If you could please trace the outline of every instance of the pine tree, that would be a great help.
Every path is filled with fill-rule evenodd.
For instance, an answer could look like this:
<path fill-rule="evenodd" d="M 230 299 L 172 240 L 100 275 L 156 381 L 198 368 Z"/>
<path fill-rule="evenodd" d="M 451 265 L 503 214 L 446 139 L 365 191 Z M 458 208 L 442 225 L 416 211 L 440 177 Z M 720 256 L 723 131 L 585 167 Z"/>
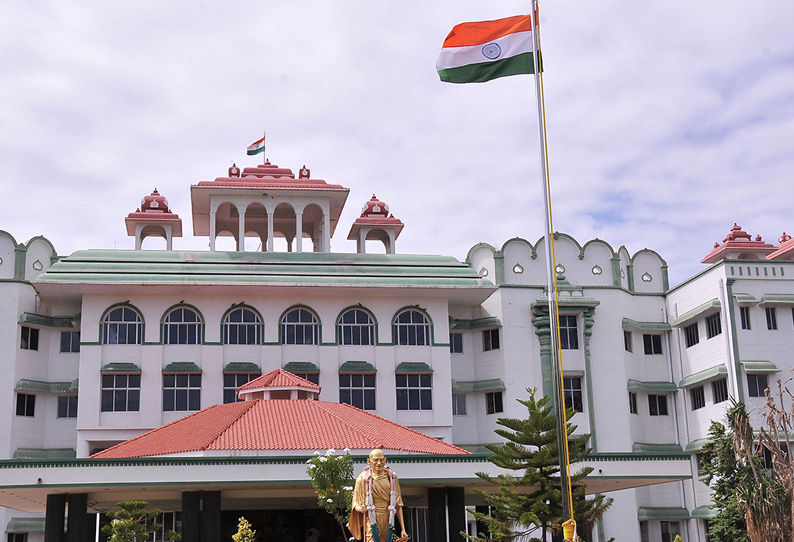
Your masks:
<path fill-rule="evenodd" d="M 491 508 L 490 514 L 473 513 L 475 517 L 487 526 L 490 535 L 466 536 L 471 540 L 486 542 L 507 542 L 540 531 L 539 536 L 529 539 L 533 541 L 546 540 L 548 534 L 557 530 L 564 519 L 559 476 L 559 458 L 555 412 L 548 396 L 535 400 L 536 389 L 528 389 L 529 399 L 517 401 L 528 409 L 526 419 L 500 418 L 496 423 L 505 429 L 494 430 L 506 443 L 485 445 L 493 454 L 488 461 L 503 469 L 522 472 L 521 476 L 505 475 L 492 476 L 478 472 L 476 476 L 499 487 L 499 493 L 494 494 L 481 490 L 477 490 Z M 613 501 L 601 495 L 586 500 L 583 480 L 593 469 L 588 467 L 570 473 L 573 489 L 574 513 L 580 535 L 587 534 Z M 571 436 L 577 428 L 568 423 L 570 465 L 585 459 L 590 450 L 587 446 L 590 434 Z M 569 419 L 575 413 L 569 408 Z"/>
<path fill-rule="evenodd" d="M 238 529 L 237 533 L 232 535 L 233 542 L 255 542 L 256 531 L 252 529 L 251 524 L 247 521 L 245 517 L 240 517 L 238 521 Z"/>

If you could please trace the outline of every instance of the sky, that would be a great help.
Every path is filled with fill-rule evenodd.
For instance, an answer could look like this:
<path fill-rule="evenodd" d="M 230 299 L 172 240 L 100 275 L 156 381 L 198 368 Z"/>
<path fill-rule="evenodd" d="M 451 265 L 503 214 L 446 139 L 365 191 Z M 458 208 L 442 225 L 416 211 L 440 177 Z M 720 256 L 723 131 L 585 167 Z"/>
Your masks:
<path fill-rule="evenodd" d="M 464 260 L 470 248 L 481 241 L 499 248 L 513 236 L 536 242 L 545 232 L 534 78 L 524 75 L 478 84 L 455 85 L 440 82 L 434 66 L 445 35 L 459 22 L 495 19 L 529 12 L 529 1 L 415 0 L 168 1 L 158 0 L 96 1 L 2 0 L 0 8 L 0 226 L 22 244 L 37 234 L 48 238 L 61 256 L 84 248 L 134 248 L 123 221 L 156 186 L 183 220 L 185 237 L 175 240 L 174 249 L 207 249 L 208 238 L 193 238 L 189 186 L 224 175 L 233 161 L 244 167 L 261 163 L 261 156 L 246 157 L 245 148 L 267 131 L 267 158 L 296 172 L 305 163 L 314 177 L 351 188 L 332 246 L 334 252 L 356 252 L 346 233 L 374 192 L 406 226 L 397 243 L 397 252 L 443 254 Z M 647 246 L 667 261 L 672 285 L 705 268 L 700 261 L 737 221 L 748 232 L 776 245 L 783 230 L 794 233 L 789 193 L 794 172 L 794 1 L 542 0 L 540 8 L 549 163 L 554 227 L 583 243 L 597 237 L 633 253 Z"/>

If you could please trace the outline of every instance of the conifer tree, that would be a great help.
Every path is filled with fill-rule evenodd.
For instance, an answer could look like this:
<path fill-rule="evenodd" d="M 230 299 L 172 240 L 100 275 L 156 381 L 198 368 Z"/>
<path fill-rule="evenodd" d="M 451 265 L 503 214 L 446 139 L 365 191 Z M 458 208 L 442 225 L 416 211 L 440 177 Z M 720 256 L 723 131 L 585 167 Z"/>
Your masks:
<path fill-rule="evenodd" d="M 548 534 L 556 531 L 564 519 L 559 476 L 559 458 L 555 412 L 550 397 L 545 396 L 536 400 L 536 389 L 528 389 L 529 399 L 517 401 L 528 409 L 525 419 L 501 418 L 496 423 L 504 428 L 494 432 L 505 440 L 505 444 L 490 444 L 485 446 L 494 454 L 488 459 L 491 463 L 506 470 L 519 471 L 520 475 L 503 475 L 493 476 L 478 472 L 477 476 L 499 488 L 498 494 L 477 490 L 491 508 L 490 514 L 473 513 L 477 520 L 485 524 L 489 532 L 466 538 L 481 542 L 508 542 L 521 537 L 534 541 L 546 540 Z M 579 536 L 587 534 L 613 501 L 601 495 L 586 500 L 583 480 L 593 469 L 588 467 L 571 473 L 575 516 Z M 587 444 L 590 434 L 571 436 L 577 428 L 568 423 L 570 465 L 583 461 L 590 451 Z M 569 408 L 568 419 L 575 413 Z M 539 535 L 529 539 L 530 533 Z"/>
<path fill-rule="evenodd" d="M 238 529 L 237 533 L 232 535 L 233 542 L 255 542 L 256 538 L 256 531 L 252 529 L 251 524 L 247 521 L 245 517 L 240 517 L 238 521 Z"/>

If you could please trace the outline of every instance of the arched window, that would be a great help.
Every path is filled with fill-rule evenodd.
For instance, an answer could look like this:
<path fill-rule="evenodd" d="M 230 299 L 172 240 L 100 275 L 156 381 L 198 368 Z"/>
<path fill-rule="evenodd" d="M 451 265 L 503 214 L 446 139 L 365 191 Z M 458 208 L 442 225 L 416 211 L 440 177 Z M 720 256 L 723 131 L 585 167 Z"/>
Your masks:
<path fill-rule="evenodd" d="M 112 345 L 121 344 L 140 344 L 142 340 L 142 321 L 141 317 L 135 310 L 125 307 L 117 307 L 108 312 L 103 321 L 103 344 L 108 344 Z"/>
<path fill-rule="evenodd" d="M 394 341 L 396 345 L 426 346 L 430 344 L 430 328 L 428 320 L 421 311 L 413 310 L 405 310 L 398 315 L 394 323 Z"/>
<path fill-rule="evenodd" d="M 357 309 L 351 309 L 341 315 L 338 322 L 338 336 L 340 345 L 374 345 L 374 324 L 369 314 L 363 310 Z"/>
<path fill-rule="evenodd" d="M 175 345 L 192 345 L 201 343 L 202 323 L 198 314 L 190 308 L 178 308 L 169 313 L 166 317 L 163 325 L 164 329 L 164 344 Z"/>
<path fill-rule="evenodd" d="M 224 321 L 224 344 L 235 345 L 257 345 L 261 344 L 261 323 L 256 313 L 250 309 L 244 308 L 239 308 L 233 310 L 228 313 Z"/>
<path fill-rule="evenodd" d="M 282 329 L 282 340 L 283 344 L 294 345 L 315 345 L 319 344 L 319 326 L 316 318 L 313 313 L 308 310 L 300 308 L 296 308 L 288 312 L 283 318 L 281 323 Z"/>

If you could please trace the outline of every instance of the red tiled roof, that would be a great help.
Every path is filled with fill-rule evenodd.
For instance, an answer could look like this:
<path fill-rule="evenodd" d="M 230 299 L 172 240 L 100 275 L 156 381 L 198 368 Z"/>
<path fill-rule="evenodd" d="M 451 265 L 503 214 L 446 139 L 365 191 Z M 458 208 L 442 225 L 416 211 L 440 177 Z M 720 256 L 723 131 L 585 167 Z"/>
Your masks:
<path fill-rule="evenodd" d="M 378 416 L 345 404 L 306 400 L 261 400 L 256 400 L 213 406 L 95 454 L 92 458 L 124 458 L 178 454 L 201 451 L 246 450 L 260 450 L 309 451 L 329 449 L 368 449 L 377 448 L 427 454 L 465 454 L 470 452 Z"/>
<path fill-rule="evenodd" d="M 269 372 L 239 387 L 240 391 L 265 388 L 299 388 L 317 390 L 321 390 L 321 386 L 299 377 L 292 373 L 279 368 Z"/>

